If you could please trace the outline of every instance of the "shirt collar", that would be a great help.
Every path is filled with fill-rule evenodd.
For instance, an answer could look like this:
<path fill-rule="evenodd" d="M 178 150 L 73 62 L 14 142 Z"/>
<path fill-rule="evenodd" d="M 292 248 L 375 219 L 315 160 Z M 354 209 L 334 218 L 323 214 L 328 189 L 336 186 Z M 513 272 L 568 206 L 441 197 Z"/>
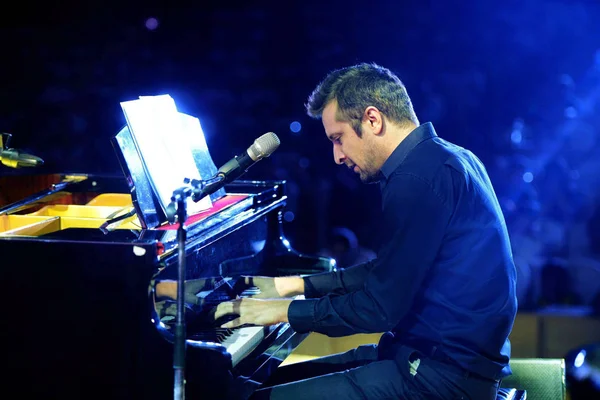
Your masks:
<path fill-rule="evenodd" d="M 422 124 L 409 133 L 407 137 L 399 144 L 382 166 L 380 171 L 385 181 L 387 181 L 392 173 L 402 164 L 408 155 L 417 145 L 426 140 L 437 137 L 437 135 L 431 122 Z"/>

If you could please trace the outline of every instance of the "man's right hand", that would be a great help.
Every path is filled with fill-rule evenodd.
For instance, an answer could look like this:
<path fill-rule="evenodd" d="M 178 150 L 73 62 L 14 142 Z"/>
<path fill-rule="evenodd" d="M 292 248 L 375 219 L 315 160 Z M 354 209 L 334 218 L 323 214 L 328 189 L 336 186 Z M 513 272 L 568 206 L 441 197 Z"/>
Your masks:
<path fill-rule="evenodd" d="M 249 287 L 257 287 L 260 291 L 260 293 L 250 297 L 261 299 L 274 298 L 286 298 L 304 294 L 304 282 L 302 278 L 298 276 L 282 277 L 246 276 L 245 275 L 244 280 L 245 285 Z"/>
<path fill-rule="evenodd" d="M 184 302 L 193 305 L 199 305 L 201 300 L 196 294 L 205 288 L 208 290 L 212 289 L 212 279 L 194 279 L 192 280 L 186 280 L 185 285 Z M 163 280 L 161 281 L 157 281 L 155 285 L 155 291 L 157 299 L 162 300 L 166 299 L 175 300 L 177 299 L 177 288 L 178 284 L 176 280 Z"/>

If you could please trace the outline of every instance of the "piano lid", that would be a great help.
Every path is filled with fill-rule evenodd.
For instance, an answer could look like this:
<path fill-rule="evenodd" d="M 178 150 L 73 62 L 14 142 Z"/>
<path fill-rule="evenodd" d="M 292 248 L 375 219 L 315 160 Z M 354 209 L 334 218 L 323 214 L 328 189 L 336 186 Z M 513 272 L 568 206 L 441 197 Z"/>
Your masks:
<path fill-rule="evenodd" d="M 159 131 L 159 136 L 144 134 L 144 146 L 140 146 L 142 138 L 136 136 L 133 132 L 132 116 L 128 114 L 128 122 L 111 141 L 116 152 L 123 172 L 127 179 L 135 210 L 144 229 L 154 228 L 167 222 L 165 191 L 165 175 L 168 181 L 169 168 L 173 167 L 173 182 L 167 182 L 174 190 L 185 185 L 183 181 L 179 182 L 177 177 L 182 173 L 169 163 L 166 149 L 164 160 L 157 159 L 156 149 L 160 147 L 160 140 L 164 140 L 164 136 L 173 132 Z M 217 169 L 212 159 L 198 119 L 189 115 L 177 112 L 180 124 L 172 130 L 177 132 L 181 142 L 188 146 L 196 170 L 189 172 L 198 175 L 203 179 L 211 178 L 217 173 Z M 211 202 L 225 196 L 225 190 L 221 189 L 210 195 Z M 138 124 L 137 129 L 146 129 L 146 124 Z M 148 100 L 148 98 L 142 98 L 133 102 Z M 125 104 L 131 102 L 122 103 L 125 112 Z M 188 210 L 189 215 L 194 211 Z M 187 147 L 183 151 L 187 154 Z M 167 196 L 170 189 L 166 189 Z"/>

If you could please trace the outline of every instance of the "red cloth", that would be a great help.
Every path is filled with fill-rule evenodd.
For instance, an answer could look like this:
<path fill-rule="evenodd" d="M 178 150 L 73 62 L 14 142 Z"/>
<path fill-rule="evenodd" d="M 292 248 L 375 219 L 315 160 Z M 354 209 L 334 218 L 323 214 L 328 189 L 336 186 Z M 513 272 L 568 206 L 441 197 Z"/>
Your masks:
<path fill-rule="evenodd" d="M 238 195 L 227 195 L 215 201 L 210 209 L 200 212 L 200 213 L 189 216 L 185 223 L 185 227 L 204 219 L 248 197 L 248 195 L 244 194 Z M 161 226 L 155 229 L 162 230 L 176 230 L 179 226 L 178 222 L 170 225 L 169 224 Z"/>

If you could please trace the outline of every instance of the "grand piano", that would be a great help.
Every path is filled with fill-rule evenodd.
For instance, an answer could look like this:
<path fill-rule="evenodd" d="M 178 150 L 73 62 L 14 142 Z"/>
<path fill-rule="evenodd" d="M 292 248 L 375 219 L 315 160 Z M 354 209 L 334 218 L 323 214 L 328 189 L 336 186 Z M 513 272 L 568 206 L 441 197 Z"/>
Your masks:
<path fill-rule="evenodd" d="M 131 135 L 126 127 L 112 140 L 125 176 L 112 177 L 81 174 L 8 175 L 0 179 L 0 255 L 0 281 L 3 306 L 1 356 L 5 372 L 0 374 L 4 390 L 19 394 L 19 398 L 52 399 L 162 399 L 173 397 L 173 333 L 169 299 L 157 298 L 155 288 L 156 283 L 176 279 L 178 254 L 176 226 L 168 224 L 150 191 L 138 158 L 131 150 Z M 254 289 L 241 284 L 243 275 L 279 276 L 316 273 L 336 269 L 334 260 L 299 253 L 291 247 L 282 230 L 282 213 L 286 204 L 285 181 L 235 181 L 211 195 L 212 208 L 187 218 L 186 280 L 207 282 L 201 291 L 216 304 L 229 298 L 253 293 Z M 220 399 L 225 397 L 231 379 L 241 375 L 263 382 L 305 337 L 284 324 L 268 327 L 245 327 L 224 331 L 211 322 L 209 308 L 186 307 L 187 334 L 186 365 L 186 397 L 190 399 Z M 204 165 L 203 149 L 194 148 L 196 164 L 209 175 L 217 170 L 213 165 Z"/>

